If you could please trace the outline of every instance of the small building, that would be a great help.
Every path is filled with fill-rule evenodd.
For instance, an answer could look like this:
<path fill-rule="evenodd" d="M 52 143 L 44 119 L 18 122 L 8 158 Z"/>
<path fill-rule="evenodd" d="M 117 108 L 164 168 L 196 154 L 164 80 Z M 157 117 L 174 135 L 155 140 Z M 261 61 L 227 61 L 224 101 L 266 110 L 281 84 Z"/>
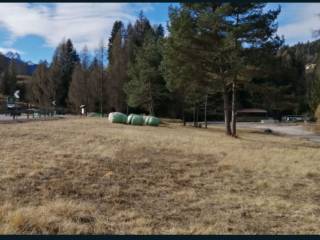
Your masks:
<path fill-rule="evenodd" d="M 237 111 L 237 119 L 238 121 L 251 122 L 259 122 L 264 119 L 266 119 L 268 118 L 268 114 L 267 110 L 263 109 L 253 108 L 249 108 L 245 109 L 241 109 Z"/>

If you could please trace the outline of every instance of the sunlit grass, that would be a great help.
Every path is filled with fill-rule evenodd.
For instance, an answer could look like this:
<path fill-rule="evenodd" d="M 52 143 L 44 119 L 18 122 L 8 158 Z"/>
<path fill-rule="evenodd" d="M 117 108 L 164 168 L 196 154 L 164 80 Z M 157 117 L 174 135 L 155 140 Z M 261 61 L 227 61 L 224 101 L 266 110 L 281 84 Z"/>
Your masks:
<path fill-rule="evenodd" d="M 0 124 L 1 143 L 0 148 L 0 233 L 19 233 L 34 234 L 41 233 L 56 234 L 73 233 L 77 234 L 116 233 L 131 233 L 135 234 L 168 233 L 196 234 L 219 233 L 320 233 L 320 210 L 319 206 L 320 194 L 320 155 L 319 144 L 259 133 L 239 130 L 239 139 L 227 138 L 221 128 L 198 129 L 183 127 L 179 124 L 167 124 L 157 127 L 120 125 L 108 123 L 106 119 L 94 118 L 83 118 L 18 124 Z"/>

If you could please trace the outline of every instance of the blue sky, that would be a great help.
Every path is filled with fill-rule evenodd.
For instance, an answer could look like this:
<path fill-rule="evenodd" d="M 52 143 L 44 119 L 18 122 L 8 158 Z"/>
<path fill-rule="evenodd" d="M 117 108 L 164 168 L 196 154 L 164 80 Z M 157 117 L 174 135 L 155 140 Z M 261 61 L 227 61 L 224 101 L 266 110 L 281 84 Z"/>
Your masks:
<path fill-rule="evenodd" d="M 76 46 L 77 50 L 81 50 L 85 44 L 90 50 L 94 50 L 102 39 L 106 40 L 109 36 L 114 20 L 122 20 L 124 23 L 133 22 L 141 9 L 153 24 L 162 24 L 165 26 L 168 19 L 168 7 L 171 3 L 45 3 L 0 3 L 0 52 L 15 51 L 19 52 L 22 58 L 36 63 L 43 58 L 50 61 L 55 48 L 63 38 L 71 38 Z M 281 5 L 282 10 L 278 20 L 279 27 L 278 32 L 280 35 L 284 35 L 287 44 L 291 45 L 300 42 L 312 40 L 312 30 L 320 28 L 320 17 L 316 15 L 320 13 L 320 3 L 273 3 L 267 5 L 267 9 L 276 7 Z"/>

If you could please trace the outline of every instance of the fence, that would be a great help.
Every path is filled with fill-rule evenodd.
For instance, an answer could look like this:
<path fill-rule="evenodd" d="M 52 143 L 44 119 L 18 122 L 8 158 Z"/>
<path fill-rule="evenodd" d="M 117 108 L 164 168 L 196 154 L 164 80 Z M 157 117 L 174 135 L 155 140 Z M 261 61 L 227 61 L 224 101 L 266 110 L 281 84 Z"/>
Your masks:
<path fill-rule="evenodd" d="M 9 116 L 15 119 L 18 117 L 23 116 L 28 119 L 33 118 L 49 118 L 54 117 L 57 115 L 62 115 L 66 113 L 67 112 L 65 108 L 57 107 L 41 107 L 22 102 L 18 102 L 12 107 L 8 107 L 6 101 L 0 101 L 0 114 L 7 116 Z"/>

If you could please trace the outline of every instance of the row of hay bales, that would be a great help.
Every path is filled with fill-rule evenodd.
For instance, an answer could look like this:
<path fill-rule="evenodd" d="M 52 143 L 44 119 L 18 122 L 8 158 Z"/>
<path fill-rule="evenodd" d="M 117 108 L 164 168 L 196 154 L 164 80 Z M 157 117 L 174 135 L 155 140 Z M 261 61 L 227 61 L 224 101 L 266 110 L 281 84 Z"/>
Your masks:
<path fill-rule="evenodd" d="M 144 116 L 136 114 L 130 114 L 128 117 L 127 115 L 120 112 L 111 112 L 110 114 L 109 112 L 108 120 L 112 123 L 118 123 L 134 125 L 138 125 L 158 126 L 160 123 L 160 119 L 156 117 L 152 116 Z"/>

